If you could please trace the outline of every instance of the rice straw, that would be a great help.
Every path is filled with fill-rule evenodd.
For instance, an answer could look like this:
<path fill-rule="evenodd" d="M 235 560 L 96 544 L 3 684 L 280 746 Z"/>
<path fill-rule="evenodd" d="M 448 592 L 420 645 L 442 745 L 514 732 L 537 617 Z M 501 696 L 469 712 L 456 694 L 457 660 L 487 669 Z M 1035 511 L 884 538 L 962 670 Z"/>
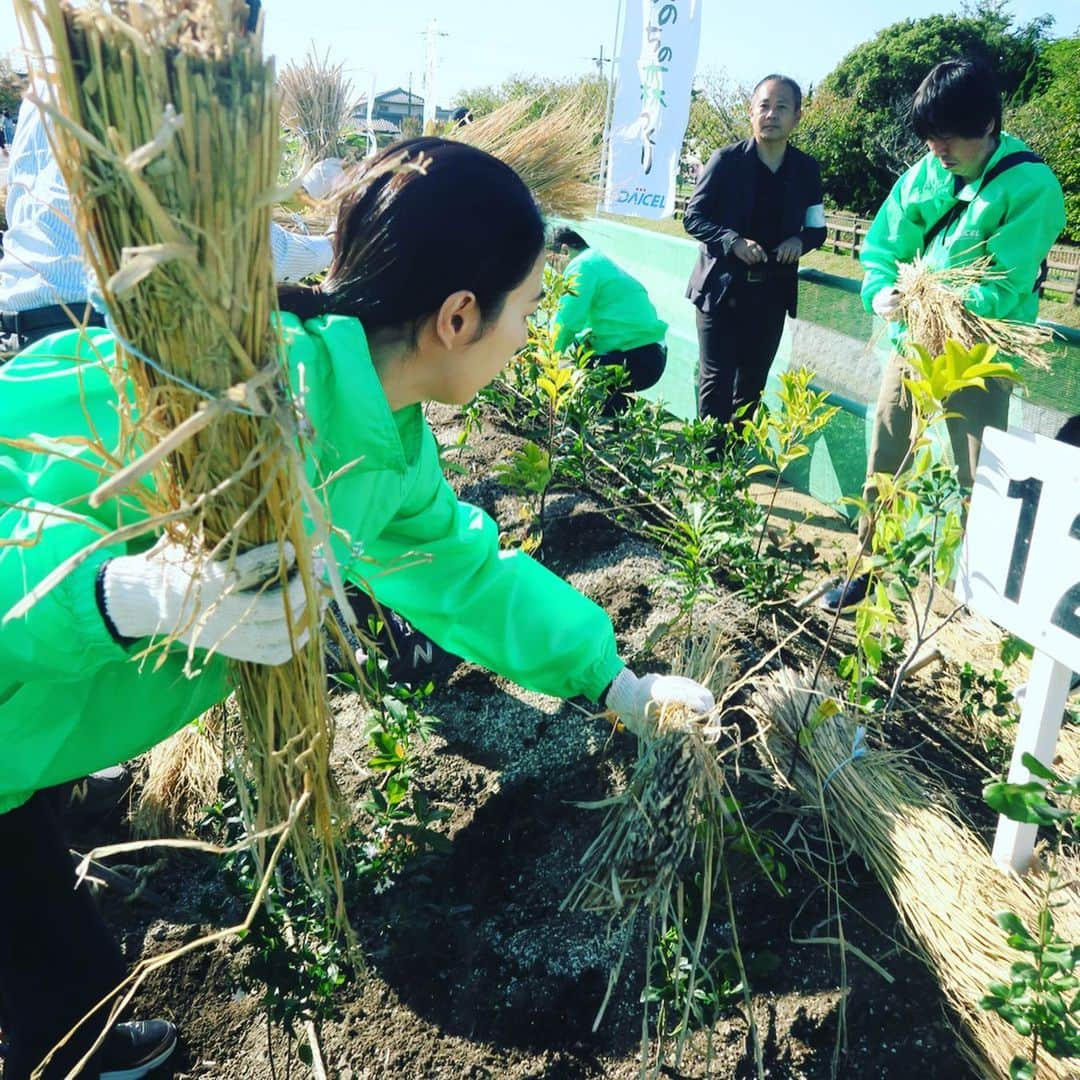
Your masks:
<path fill-rule="evenodd" d="M 843 692 L 826 679 L 782 669 L 762 679 L 751 704 L 758 727 L 758 750 L 778 785 L 793 789 L 802 801 L 820 813 L 829 830 L 863 860 L 894 903 L 903 926 L 935 976 L 961 1024 L 961 1048 L 983 1077 L 1008 1077 L 1010 1060 L 1030 1052 L 1030 1042 L 995 1014 L 980 1010 L 977 1004 L 993 980 L 1008 980 L 1009 967 L 1022 955 L 1008 947 L 994 916 L 1003 909 L 1015 912 L 1029 928 L 1035 928 L 1040 901 L 1036 880 L 1007 875 L 994 865 L 982 840 L 960 817 L 945 795 L 916 773 L 910 756 L 859 743 L 859 723 L 839 707 Z M 1069 1063 L 1040 1054 L 1040 1076 L 1066 1079 L 1076 1075 Z M 1075 908 L 1056 911 L 1059 933 L 1069 941 L 1079 940 Z"/>

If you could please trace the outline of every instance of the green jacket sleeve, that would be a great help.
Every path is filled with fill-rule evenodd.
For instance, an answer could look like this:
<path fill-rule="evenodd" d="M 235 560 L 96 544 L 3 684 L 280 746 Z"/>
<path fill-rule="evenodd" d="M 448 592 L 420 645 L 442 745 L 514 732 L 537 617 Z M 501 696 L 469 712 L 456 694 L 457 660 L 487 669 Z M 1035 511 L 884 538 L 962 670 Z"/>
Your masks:
<path fill-rule="evenodd" d="M 106 516 L 92 517 L 86 499 L 97 477 L 95 458 L 80 440 L 60 437 L 87 430 L 88 422 L 110 444 L 116 433 L 115 391 L 100 364 L 82 362 L 96 357 L 94 342 L 101 340 L 102 331 L 83 336 L 74 332 L 36 347 L 0 369 L 0 618 L 65 560 L 111 531 Z M 102 562 L 125 551 L 119 544 L 97 550 L 19 618 L 0 622 L 0 685 L 5 673 L 23 681 L 46 679 L 75 680 L 127 655 L 111 638 L 95 603 L 95 576 Z"/>
<path fill-rule="evenodd" d="M 36 603 L 22 617 L 0 623 L 0 671 L 17 672 L 19 680 L 81 680 L 111 662 L 126 659 L 126 651 L 111 638 L 95 602 L 95 578 L 100 565 L 110 557 L 124 553 L 120 547 L 100 549 Z M 66 559 L 100 537 L 101 532 L 83 519 L 68 520 L 56 506 L 29 497 L 0 511 L 0 617 Z"/>
<path fill-rule="evenodd" d="M 553 320 L 557 327 L 555 348 L 560 351 L 567 348 L 577 334 L 591 325 L 593 299 L 597 285 L 597 276 L 587 261 L 577 258 L 569 263 L 566 270 L 570 290 L 561 299 Z"/>
<path fill-rule="evenodd" d="M 584 695 L 596 701 L 624 664 L 619 659 L 612 625 L 605 611 L 523 552 L 500 549 L 497 526 L 483 511 L 459 501 L 439 470 L 434 438 L 425 425 L 422 466 L 396 517 L 375 541 L 365 545 L 365 552 L 383 568 L 369 583 L 379 600 L 402 614 L 444 648 L 511 679 L 529 689 L 561 697 Z"/>
<path fill-rule="evenodd" d="M 991 318 L 1013 318 L 1019 306 L 1031 296 L 1042 262 L 1066 224 L 1062 190 L 1053 176 L 1047 177 L 1048 169 L 1041 165 L 1024 165 L 1015 171 L 1015 186 L 1010 190 L 1009 205 L 1002 223 L 986 240 L 985 253 L 992 258 L 992 271 L 997 275 L 971 288 L 964 304 L 978 315 Z M 1025 184 L 1016 183 L 1025 171 L 1028 175 Z"/>

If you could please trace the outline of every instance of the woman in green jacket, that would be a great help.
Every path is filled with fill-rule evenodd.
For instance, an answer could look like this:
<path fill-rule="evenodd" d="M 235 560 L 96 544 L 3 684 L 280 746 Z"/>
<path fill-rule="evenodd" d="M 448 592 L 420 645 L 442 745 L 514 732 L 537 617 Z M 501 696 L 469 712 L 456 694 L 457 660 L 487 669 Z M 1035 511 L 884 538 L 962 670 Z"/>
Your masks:
<path fill-rule="evenodd" d="M 679 701 L 704 711 L 713 704 L 709 691 L 688 679 L 631 673 L 619 658 L 610 620 L 602 610 L 527 555 L 499 549 L 497 527 L 485 513 L 459 501 L 441 474 L 435 440 L 423 417 L 422 402 L 466 403 L 526 343 L 526 320 L 540 299 L 544 238 L 543 221 L 525 185 L 507 165 L 457 142 L 426 138 L 398 144 L 366 164 L 341 202 L 334 262 L 321 289 L 286 289 L 282 294 L 281 335 L 294 387 L 301 387 L 312 433 L 309 469 L 325 486 L 337 559 L 347 574 L 445 648 L 540 692 L 602 701 L 636 731 L 656 702 Z M 179 551 L 162 542 L 100 548 L 19 619 L 0 624 L 0 844 L 9 865 L 20 865 L 0 903 L 0 1017 L 7 1045 L 5 1080 L 22 1080 L 59 1037 L 122 978 L 125 965 L 82 890 L 72 890 L 71 864 L 40 790 L 140 752 L 169 735 L 229 693 L 226 657 L 276 664 L 289 657 L 285 606 L 279 593 L 243 591 L 279 553 L 258 548 L 232 566 L 194 568 Z M 92 510 L 87 498 L 97 479 L 88 451 L 69 439 L 90 433 L 106 448 L 118 446 L 111 336 L 103 330 L 58 334 L 26 350 L 0 371 L 0 609 L 7 611 L 57 565 L 136 512 L 115 502 Z M 176 1031 L 163 1021 L 118 1025 L 96 1055 L 93 1075 L 139 1077 L 171 1053 Z M 178 642 L 160 666 L 131 661 L 141 638 L 174 633 Z M 90 1033 L 57 1058 L 56 1075 L 89 1043 Z M 411 167 L 384 169 L 390 157 L 406 154 Z"/>

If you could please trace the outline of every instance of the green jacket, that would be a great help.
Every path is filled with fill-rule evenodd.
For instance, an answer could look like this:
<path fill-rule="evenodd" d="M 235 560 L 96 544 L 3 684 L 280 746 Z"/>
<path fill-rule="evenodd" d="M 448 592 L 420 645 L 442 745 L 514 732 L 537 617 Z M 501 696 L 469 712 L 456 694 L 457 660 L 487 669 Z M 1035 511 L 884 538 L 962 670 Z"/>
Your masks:
<path fill-rule="evenodd" d="M 363 330 L 355 319 L 331 316 L 306 323 L 286 314 L 281 320 L 294 384 L 303 364 L 306 409 L 314 430 L 309 474 L 318 483 L 336 473 L 324 492 L 336 531 L 336 553 L 351 579 L 367 581 L 379 599 L 402 614 L 444 647 L 539 692 L 596 699 L 621 668 L 610 620 L 604 611 L 527 555 L 499 549 L 497 527 L 485 513 L 458 500 L 441 473 L 436 442 L 417 405 L 392 414 L 371 363 Z M 106 630 L 95 601 L 95 574 L 106 559 L 152 543 L 149 537 L 131 546 L 107 545 L 94 552 L 23 617 L 0 625 L 0 813 L 18 805 L 35 790 L 129 758 L 162 740 L 228 694 L 228 664 L 213 657 L 196 676 L 185 676 L 182 650 L 161 664 L 133 662 Z M 92 510 L 86 499 L 98 479 L 92 451 L 79 443 L 92 423 L 98 442 L 111 450 L 119 444 L 114 391 L 107 369 L 113 358 L 113 340 L 106 331 L 68 332 L 39 341 L 0 370 L 0 617 L 65 558 L 84 549 L 116 526 L 139 519 L 141 512 L 130 496 Z"/>
<path fill-rule="evenodd" d="M 595 248 L 587 248 L 568 263 L 564 272 L 572 290 L 561 299 L 554 318 L 558 328 L 555 344 L 556 349 L 564 349 L 580 334 L 589 332 L 591 348 L 599 355 L 631 349 L 663 341 L 669 325 L 659 318 L 644 286 Z"/>
<path fill-rule="evenodd" d="M 1061 187 L 1048 165 L 1030 162 L 1017 165 L 994 177 L 982 191 L 982 177 L 1005 155 L 1029 149 L 1021 140 L 1004 133 L 980 177 L 956 191 L 953 177 L 930 152 L 899 178 L 876 215 L 860 248 L 860 259 L 866 271 L 860 291 L 867 311 L 871 310 L 874 295 L 897 282 L 897 263 L 909 262 L 922 251 L 924 235 L 959 201 L 968 205 L 955 221 L 935 237 L 924 257 L 932 267 L 959 266 L 988 254 L 1001 277 L 973 286 L 965 304 L 978 315 L 1034 323 L 1038 310 L 1038 294 L 1033 290 L 1041 263 L 1066 224 Z M 904 332 L 903 324 L 889 322 L 890 338 L 898 344 Z"/>

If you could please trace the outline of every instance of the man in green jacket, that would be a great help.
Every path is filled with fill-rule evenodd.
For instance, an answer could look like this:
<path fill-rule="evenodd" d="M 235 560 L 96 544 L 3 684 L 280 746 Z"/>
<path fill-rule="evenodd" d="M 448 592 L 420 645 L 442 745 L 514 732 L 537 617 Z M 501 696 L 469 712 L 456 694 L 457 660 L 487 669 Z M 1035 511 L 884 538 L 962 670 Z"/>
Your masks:
<path fill-rule="evenodd" d="M 859 248 L 865 271 L 861 293 L 865 307 L 886 320 L 893 349 L 884 372 L 875 412 L 864 497 L 871 505 L 876 497 L 873 475 L 896 473 L 910 447 L 913 406 L 903 387 L 906 326 L 896 319 L 898 266 L 920 256 L 933 268 L 961 266 L 986 256 L 992 261 L 985 279 L 970 289 L 964 304 L 975 313 L 987 317 L 1033 323 L 1037 317 L 1042 263 L 1065 224 L 1063 192 L 1052 171 L 1018 139 L 1001 131 L 1002 106 L 993 73 L 979 61 L 960 59 L 937 64 L 915 93 L 910 117 L 915 133 L 927 143 L 928 153 L 896 182 Z M 989 378 L 984 391 L 973 387 L 950 397 L 948 429 L 961 485 L 971 488 L 985 426 L 1007 429 L 1010 382 Z M 870 577 L 864 575 L 824 595 L 820 605 L 830 612 L 853 610 L 865 596 Z M 860 539 L 864 539 L 870 522 L 860 520 Z"/>
<path fill-rule="evenodd" d="M 593 248 L 574 230 L 563 227 L 555 230 L 551 241 L 556 264 L 562 263 L 562 271 L 570 284 L 570 290 L 561 299 L 554 320 L 558 328 L 555 343 L 557 349 L 565 349 L 578 337 L 595 351 L 591 361 L 595 365 L 621 367 L 626 373 L 630 390 L 639 391 L 655 385 L 665 370 L 667 353 L 664 341 L 668 324 L 659 318 L 644 286 L 597 249 Z M 629 405 L 626 393 L 620 388 L 611 394 L 604 408 L 605 415 L 615 415 Z"/>

